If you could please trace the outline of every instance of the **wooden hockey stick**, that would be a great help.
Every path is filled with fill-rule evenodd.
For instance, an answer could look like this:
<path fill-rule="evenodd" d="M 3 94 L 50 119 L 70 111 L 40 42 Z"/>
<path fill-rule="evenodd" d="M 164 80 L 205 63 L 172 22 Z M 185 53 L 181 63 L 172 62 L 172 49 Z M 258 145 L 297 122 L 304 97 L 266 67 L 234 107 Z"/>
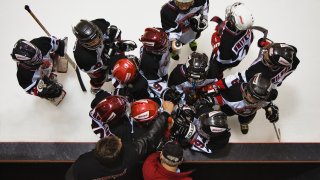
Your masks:
<path fill-rule="evenodd" d="M 71 66 L 75 69 L 79 83 L 81 87 L 82 91 L 86 92 L 86 89 L 82 80 L 81 75 L 79 69 L 77 65 L 65 51 L 65 57 Z M 31 10 L 28 5 L 25 5 L 25 10 L 28 11 L 28 12 L 33 18 L 42 29 L 47 35 L 47 36 L 51 36 L 50 34 L 38 19 Z"/>
<path fill-rule="evenodd" d="M 280 144 L 281 141 L 281 138 L 280 129 L 276 127 L 276 125 L 274 122 L 273 125 L 277 138 Z"/>

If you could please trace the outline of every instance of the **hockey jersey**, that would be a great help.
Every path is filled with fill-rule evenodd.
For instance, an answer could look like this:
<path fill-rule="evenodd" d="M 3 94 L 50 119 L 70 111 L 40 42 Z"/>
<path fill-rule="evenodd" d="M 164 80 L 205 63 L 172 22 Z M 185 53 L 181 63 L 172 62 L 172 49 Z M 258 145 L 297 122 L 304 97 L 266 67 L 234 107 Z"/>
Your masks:
<path fill-rule="evenodd" d="M 218 81 L 220 81 L 218 86 L 222 89 L 228 88 L 232 86 L 234 84 L 240 82 L 248 82 L 254 75 L 258 73 L 262 73 L 263 76 L 271 80 L 271 81 L 274 85 L 275 86 L 280 86 L 287 76 L 289 76 L 297 67 L 300 62 L 300 61 L 295 55 L 294 57 L 292 65 L 291 65 L 287 67 L 280 67 L 276 69 L 272 69 L 267 66 L 262 62 L 263 54 L 261 53 L 258 58 L 254 61 L 248 69 L 242 72 L 240 72 L 236 74 L 227 76 L 227 77 L 221 80 Z"/>
<path fill-rule="evenodd" d="M 179 92 L 183 94 L 182 97 L 183 100 L 186 96 L 186 94 L 195 93 L 197 89 L 209 84 L 213 83 L 217 81 L 217 79 L 209 79 L 209 77 L 199 84 L 193 84 L 189 82 L 186 76 L 186 65 L 184 64 L 178 64 L 173 70 L 170 75 L 169 78 L 168 82 L 168 86 L 173 88 L 177 90 Z"/>
<path fill-rule="evenodd" d="M 141 58 L 141 62 L 140 66 L 142 75 L 147 79 L 149 87 L 153 90 L 158 97 L 162 97 L 162 93 L 168 88 L 167 84 L 168 74 L 168 70 L 170 62 L 169 50 L 167 50 L 164 54 L 160 55 L 150 53 L 146 51 L 145 51 L 143 47 L 141 47 L 140 52 Z"/>
<path fill-rule="evenodd" d="M 251 29 L 243 30 L 245 31 L 236 32 L 229 28 L 228 23 L 229 22 L 225 21 L 221 24 L 221 30 L 220 34 L 221 34 L 220 44 L 216 53 L 212 55 L 213 59 L 214 59 L 222 64 L 232 65 L 232 67 L 236 66 L 244 59 L 248 52 L 254 37 Z"/>
<path fill-rule="evenodd" d="M 169 2 L 162 6 L 160 14 L 161 15 L 161 19 L 162 27 L 169 35 L 169 40 L 171 41 L 175 39 L 176 39 L 185 44 L 195 40 L 198 33 L 193 31 L 190 26 L 190 19 L 195 16 L 199 14 L 203 15 L 203 18 L 208 19 L 209 4 L 209 0 L 200 0 L 194 1 L 194 4 L 192 5 L 187 13 L 181 11 L 175 4 L 174 0 L 169 1 Z"/>
<path fill-rule="evenodd" d="M 108 56 L 104 53 L 110 53 L 108 52 L 112 50 L 108 47 L 105 47 L 104 43 L 103 43 L 95 50 L 91 50 L 87 49 L 82 46 L 76 41 L 73 52 L 75 60 L 80 69 L 88 74 L 90 77 L 97 78 L 97 76 L 101 76 L 100 73 L 103 72 L 103 75 L 106 75 L 106 72 L 109 76 L 111 73 L 112 65 L 115 61 L 113 56 Z M 104 37 L 104 41 L 107 41 L 109 39 L 108 32 L 108 28 L 110 25 L 110 23 L 104 19 L 96 19 L 92 21 L 90 21 L 94 24 L 102 31 Z M 121 33 L 118 33 L 116 39 L 119 40 L 121 39 Z"/>

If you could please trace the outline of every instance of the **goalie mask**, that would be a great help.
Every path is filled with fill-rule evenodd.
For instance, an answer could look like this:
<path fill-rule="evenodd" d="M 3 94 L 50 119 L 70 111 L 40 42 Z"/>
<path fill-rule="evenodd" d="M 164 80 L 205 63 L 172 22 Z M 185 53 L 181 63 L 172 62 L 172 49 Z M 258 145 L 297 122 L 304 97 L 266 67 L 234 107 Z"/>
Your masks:
<path fill-rule="evenodd" d="M 267 66 L 272 68 L 285 67 L 290 66 L 293 62 L 294 57 L 297 52 L 297 49 L 293 46 L 283 43 L 274 43 L 264 48 L 265 50 L 263 54 L 263 57 L 262 62 Z"/>
<path fill-rule="evenodd" d="M 112 75 L 122 84 L 126 84 L 133 81 L 135 78 L 138 72 L 139 59 L 134 56 L 127 56 L 127 58 L 125 58 L 118 60 L 115 64 L 113 68 Z"/>
<path fill-rule="evenodd" d="M 197 85 L 200 84 L 205 81 L 208 71 L 209 67 L 209 63 L 208 58 L 206 54 L 202 53 L 193 52 L 188 58 L 188 60 L 186 64 L 186 77 L 190 83 Z"/>
<path fill-rule="evenodd" d="M 253 16 L 250 11 L 244 4 L 240 2 L 237 2 L 232 5 L 227 7 L 226 10 L 226 20 L 230 22 L 233 25 L 239 30 L 245 30 L 253 26 L 254 20 Z"/>
<path fill-rule="evenodd" d="M 143 99 L 135 101 L 131 105 L 131 111 L 130 115 L 136 122 L 141 123 L 147 125 L 155 119 L 158 115 L 158 104 L 154 101 L 150 99 Z"/>
<path fill-rule="evenodd" d="M 197 127 L 197 132 L 202 136 L 208 139 L 218 136 L 226 131 L 230 131 L 229 130 L 227 122 L 227 115 L 224 113 L 220 111 L 210 111 L 212 112 L 205 113 L 199 116 L 199 122 L 196 127 Z"/>
<path fill-rule="evenodd" d="M 139 40 L 143 43 L 144 48 L 147 52 L 151 52 L 151 53 L 160 55 L 165 53 L 168 49 L 169 45 L 169 42 L 167 34 L 160 28 L 146 28 L 144 33 Z"/>
<path fill-rule="evenodd" d="M 246 102 L 250 104 L 255 104 L 261 101 L 266 101 L 269 99 L 270 93 L 272 89 L 272 85 L 271 81 L 263 77 L 261 73 L 258 73 L 253 76 L 248 83 L 244 85 L 243 92 L 243 97 Z"/>
<path fill-rule="evenodd" d="M 190 9 L 190 7 L 194 4 L 194 0 L 174 0 L 174 1 L 176 5 L 180 10 L 181 11 L 185 13 L 187 13 Z"/>
<path fill-rule="evenodd" d="M 23 39 L 20 39 L 14 46 L 11 56 L 12 56 L 13 60 L 15 60 L 19 62 L 22 62 L 28 65 L 35 66 L 33 65 L 38 65 L 42 64 L 42 54 L 40 50 L 30 42 Z"/>
<path fill-rule="evenodd" d="M 102 32 L 96 25 L 89 21 L 85 20 L 82 20 L 72 29 L 74 34 L 78 40 L 79 43 L 85 48 L 91 50 L 96 50 L 103 42 L 103 34 Z"/>
<path fill-rule="evenodd" d="M 118 123 L 121 119 L 121 118 L 125 116 L 127 107 L 127 103 L 126 99 L 120 96 L 108 96 L 99 103 L 96 106 L 91 112 L 92 116 L 98 120 L 105 122 L 111 125 L 114 124 Z"/>

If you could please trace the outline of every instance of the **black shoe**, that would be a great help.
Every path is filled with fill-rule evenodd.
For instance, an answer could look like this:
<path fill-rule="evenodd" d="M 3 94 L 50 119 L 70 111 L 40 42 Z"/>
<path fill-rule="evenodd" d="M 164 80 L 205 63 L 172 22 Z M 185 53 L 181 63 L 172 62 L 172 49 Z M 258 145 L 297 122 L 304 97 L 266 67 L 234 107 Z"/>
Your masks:
<path fill-rule="evenodd" d="M 240 124 L 240 126 L 242 134 L 247 134 L 249 130 L 249 128 L 248 124 Z"/>
<path fill-rule="evenodd" d="M 171 58 L 174 60 L 178 61 L 180 59 L 179 54 L 174 53 L 170 53 Z"/>

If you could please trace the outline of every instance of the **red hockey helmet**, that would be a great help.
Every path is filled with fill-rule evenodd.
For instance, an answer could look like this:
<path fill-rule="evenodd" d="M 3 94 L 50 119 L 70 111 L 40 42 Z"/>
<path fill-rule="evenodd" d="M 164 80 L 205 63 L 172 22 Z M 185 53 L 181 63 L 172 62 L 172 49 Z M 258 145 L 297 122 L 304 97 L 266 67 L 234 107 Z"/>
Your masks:
<path fill-rule="evenodd" d="M 142 42 L 145 49 L 145 50 L 154 54 L 162 54 L 166 52 L 169 46 L 169 42 L 168 37 L 164 30 L 160 28 L 146 28 L 144 33 L 139 40 Z"/>
<path fill-rule="evenodd" d="M 124 58 L 119 60 L 115 63 L 115 64 L 113 68 L 112 74 L 120 83 L 125 84 L 133 80 L 138 72 L 138 68 L 136 63 L 133 59 L 129 58 Z"/>
<path fill-rule="evenodd" d="M 116 124 L 126 113 L 126 99 L 120 96 L 108 96 L 99 103 L 96 106 L 92 111 L 93 112 L 93 116 L 97 119 L 107 123 L 110 124 Z"/>
<path fill-rule="evenodd" d="M 136 101 L 131 104 L 131 117 L 135 119 L 138 122 L 143 123 L 148 122 L 154 119 L 158 114 L 158 105 L 155 101 L 148 99 L 142 99 L 137 101 Z"/>

